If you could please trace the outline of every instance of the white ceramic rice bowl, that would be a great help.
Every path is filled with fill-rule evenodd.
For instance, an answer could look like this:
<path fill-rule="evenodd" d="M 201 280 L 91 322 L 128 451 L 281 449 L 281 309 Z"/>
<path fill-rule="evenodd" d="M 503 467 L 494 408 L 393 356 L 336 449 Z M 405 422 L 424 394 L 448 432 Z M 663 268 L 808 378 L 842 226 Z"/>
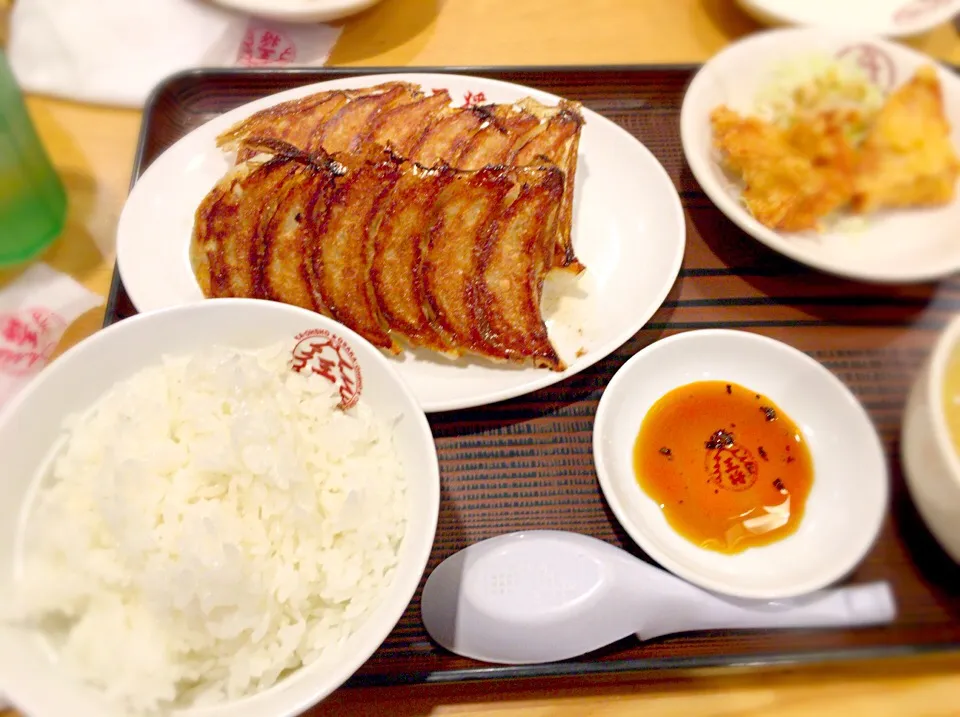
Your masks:
<path fill-rule="evenodd" d="M 406 609 L 418 585 L 432 547 L 439 509 L 439 474 L 434 440 L 424 413 L 406 386 L 378 350 L 348 329 L 318 314 L 278 303 L 243 299 L 217 299 L 133 317 L 95 334 L 61 356 L 0 412 L 0 456 L 4 457 L 0 485 L 0 586 L 8 596 L 14 579 L 18 541 L 31 488 L 61 435 L 63 418 L 93 404 L 111 385 L 158 361 L 163 354 L 184 354 L 215 344 L 254 349 L 290 339 L 307 330 L 327 331 L 346 342 L 361 369 L 362 399 L 379 415 L 403 414 L 395 426 L 395 439 L 407 476 L 408 519 L 395 573 L 387 594 L 335 656 L 323 658 L 291 674 L 271 688 L 252 697 L 212 707 L 178 712 L 183 715 L 217 717 L 277 717 L 300 714 L 336 689 L 362 665 L 389 634 Z M 0 623 L 0 692 L 22 712 L 33 717 L 57 716 L 100 717 L 122 713 L 110 710 L 99 693 L 77 682 L 54 663 L 45 644 L 35 632 Z"/>

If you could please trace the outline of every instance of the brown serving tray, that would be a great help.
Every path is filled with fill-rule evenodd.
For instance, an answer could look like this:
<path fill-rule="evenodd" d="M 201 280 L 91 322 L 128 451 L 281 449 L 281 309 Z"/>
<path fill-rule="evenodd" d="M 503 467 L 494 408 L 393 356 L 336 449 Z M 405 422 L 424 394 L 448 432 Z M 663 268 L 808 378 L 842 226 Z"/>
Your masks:
<path fill-rule="evenodd" d="M 893 474 L 892 507 L 879 541 L 849 581 L 889 580 L 893 585 L 901 612 L 892 626 L 852 630 L 717 631 L 662 638 L 642 644 L 628 639 L 592 655 L 564 663 L 519 667 L 490 666 L 452 655 L 431 643 L 419 620 L 419 593 L 392 634 L 353 679 L 353 685 L 620 672 L 683 667 L 797 663 L 846 658 L 889 656 L 960 648 L 960 569 L 942 552 L 921 523 L 905 489 L 898 455 L 900 420 L 906 393 L 921 363 L 946 320 L 960 309 L 960 278 L 904 288 L 860 284 L 816 273 L 773 253 L 738 230 L 706 198 L 683 161 L 678 118 L 683 92 L 695 68 L 622 68 L 426 69 L 489 77 L 534 87 L 579 101 L 625 128 L 655 154 L 675 183 L 686 209 L 688 240 L 682 271 L 669 297 L 647 326 L 611 356 L 568 380 L 517 399 L 485 407 L 429 416 L 441 467 L 442 499 L 435 545 L 428 569 L 468 544 L 506 532 L 537 528 L 565 529 L 593 535 L 644 557 L 620 528 L 603 499 L 593 465 L 591 445 L 593 419 L 600 395 L 615 371 L 636 351 L 664 336 L 681 331 L 709 327 L 740 329 L 768 335 L 806 351 L 836 373 L 864 403 L 882 436 Z M 374 73 L 412 69 L 373 69 L 192 71 L 172 77 L 159 86 L 147 104 L 133 176 L 137 178 L 164 149 L 187 132 L 220 113 L 267 94 L 318 81 Z M 115 273 L 106 324 L 136 313 Z"/>

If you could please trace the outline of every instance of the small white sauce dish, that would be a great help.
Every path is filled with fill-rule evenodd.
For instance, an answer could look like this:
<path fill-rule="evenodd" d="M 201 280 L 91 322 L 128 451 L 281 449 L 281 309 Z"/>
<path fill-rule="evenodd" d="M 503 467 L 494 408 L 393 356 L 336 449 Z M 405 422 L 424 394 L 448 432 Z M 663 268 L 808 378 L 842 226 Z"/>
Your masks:
<path fill-rule="evenodd" d="M 721 104 L 748 115 L 755 109 L 757 95 L 769 85 L 771 76 L 787 63 L 806 62 L 807 58 L 833 58 L 841 55 L 861 66 L 885 92 L 904 84 L 920 66 L 937 64 L 930 57 L 901 45 L 844 30 L 790 28 L 760 32 L 733 43 L 709 60 L 694 77 L 685 94 L 681 111 L 681 137 L 684 154 L 694 176 L 713 203 L 744 232 L 775 251 L 815 269 L 846 278 L 875 283 L 915 283 L 941 278 L 960 270 L 960 246 L 952 229 L 960 223 L 960 198 L 943 207 L 898 209 L 873 213 L 857 219 L 853 225 L 843 220 L 823 230 L 789 233 L 770 229 L 754 218 L 740 200 L 740 186 L 721 166 L 713 142 L 710 115 Z M 937 65 L 946 114 L 951 125 L 953 146 L 960 148 L 960 79 L 950 70 Z"/>
<path fill-rule="evenodd" d="M 629 535 L 648 556 L 673 573 L 705 589 L 733 597 L 770 600 L 800 596 L 828 586 L 849 574 L 872 548 L 881 528 L 889 501 L 889 478 L 882 445 L 872 422 L 858 400 L 835 375 L 805 353 L 773 339 L 743 331 L 706 329 L 676 334 L 644 348 L 624 364 L 606 388 L 597 411 L 593 440 L 594 457 L 600 485 L 615 516 Z M 633 467 L 633 447 L 642 422 L 652 405 L 669 391 L 686 384 L 706 380 L 733 382 L 764 395 L 781 408 L 800 427 L 813 459 L 814 477 L 804 516 L 796 532 L 776 542 L 731 555 L 701 548 L 683 537 L 669 525 L 659 505 L 638 486 Z"/>
<path fill-rule="evenodd" d="M 826 0 L 737 0 L 743 9 L 761 23 L 822 27 L 852 30 L 887 37 L 907 37 L 924 33 L 949 20 L 960 12 L 960 0 L 870 0 L 866 2 Z"/>
<path fill-rule="evenodd" d="M 906 483 L 919 513 L 934 536 L 943 548 L 956 562 L 960 563 L 960 460 L 951 440 L 948 429 L 945 408 L 945 378 L 954 353 L 960 349 L 960 315 L 951 321 L 938 339 L 930 356 L 916 379 L 907 402 L 902 422 L 901 453 Z"/>
<path fill-rule="evenodd" d="M 345 327 L 315 313 L 278 303 L 244 299 L 216 299 L 132 317 L 92 335 L 66 352 L 42 372 L 0 412 L 0 454 L 3 458 L 3 479 L 0 483 L 0 587 L 8 597 L 15 585 L 21 535 L 33 490 L 60 438 L 64 419 L 94 404 L 115 383 L 161 361 L 161 356 L 192 354 L 214 345 L 243 349 L 262 349 L 287 340 L 292 351 L 304 347 L 309 368 L 333 346 L 335 355 L 347 360 L 334 365 L 360 365 L 360 375 L 352 371 L 353 385 L 362 384 L 360 397 L 378 416 L 395 417 L 394 441 L 406 474 L 407 524 L 392 582 L 363 623 L 341 645 L 262 692 L 241 700 L 177 712 L 173 714 L 212 717 L 285 717 L 302 713 L 346 681 L 382 643 L 405 611 L 419 583 L 431 550 L 439 511 L 439 474 L 435 446 L 429 424 L 413 395 L 377 349 Z M 23 713 L 38 717 L 70 714 L 79 717 L 101 717 L 117 714 L 100 693 L 82 684 L 56 664 L 48 646 L 35 631 L 0 621 L 0 692 Z"/>

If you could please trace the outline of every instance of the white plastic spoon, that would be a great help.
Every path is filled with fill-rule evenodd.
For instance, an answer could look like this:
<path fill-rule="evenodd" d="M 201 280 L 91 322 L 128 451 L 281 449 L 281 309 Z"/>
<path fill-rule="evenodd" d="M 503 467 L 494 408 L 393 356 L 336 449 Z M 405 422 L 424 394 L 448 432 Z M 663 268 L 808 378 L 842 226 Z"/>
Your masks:
<path fill-rule="evenodd" d="M 422 592 L 421 609 L 424 626 L 437 643 L 456 654 L 486 662 L 506 664 L 531 664 L 568 659 L 590 652 L 633 634 L 644 640 L 672 633 L 712 629 L 817 627 L 840 627 L 889 623 L 896 617 L 896 606 L 888 583 L 874 583 L 818 592 L 799 599 L 771 602 L 735 601 L 706 592 L 601 540 L 574 533 L 558 531 L 531 531 L 503 535 L 474 544 L 446 559 L 430 575 Z"/>

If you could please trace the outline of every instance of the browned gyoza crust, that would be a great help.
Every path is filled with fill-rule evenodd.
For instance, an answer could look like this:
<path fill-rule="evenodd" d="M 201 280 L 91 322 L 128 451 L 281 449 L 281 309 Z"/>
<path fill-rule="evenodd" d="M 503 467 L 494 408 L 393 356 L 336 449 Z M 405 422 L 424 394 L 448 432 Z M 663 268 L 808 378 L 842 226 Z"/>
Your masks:
<path fill-rule="evenodd" d="M 274 158 L 268 161 L 239 167 L 218 184 L 207 196 L 198 208 L 195 219 L 195 230 L 191 254 L 200 285 L 209 297 L 259 297 L 255 270 L 262 231 L 273 215 L 282 196 L 278 189 L 299 171 L 299 165 L 280 158 Z"/>
<path fill-rule="evenodd" d="M 512 165 L 515 152 L 540 125 L 540 120 L 531 113 L 517 111 L 506 105 L 492 105 L 473 108 L 473 112 L 482 118 L 481 126 L 468 140 L 461 145 L 459 153 L 453 160 L 452 164 L 460 169 L 477 170 L 490 165 Z"/>
<path fill-rule="evenodd" d="M 573 197 L 579 139 L 583 121 L 578 104 L 563 100 L 557 107 L 546 106 L 529 98 L 513 105 L 487 105 L 479 107 L 452 107 L 445 91 L 427 95 L 410 83 L 386 83 L 370 88 L 322 93 L 264 110 L 228 130 L 218 138 L 218 144 L 227 148 L 240 147 L 238 162 L 253 156 L 244 142 L 251 137 L 270 137 L 281 139 L 304 151 L 334 153 L 349 151 L 364 154 L 373 150 L 363 145 L 372 144 L 391 148 L 396 154 L 429 168 L 441 164 L 462 170 L 478 170 L 489 165 L 556 166 L 565 174 L 561 214 L 556 224 L 554 265 L 579 272 L 584 268 L 575 255 L 572 240 Z"/>
<path fill-rule="evenodd" d="M 542 168 L 538 182 L 523 183 L 516 188 L 517 195 L 510 205 L 488 229 L 478 250 L 480 274 L 474 294 L 474 319 L 488 346 L 488 354 L 511 360 L 521 357 L 532 359 L 537 365 L 557 370 L 565 368 L 550 341 L 540 311 L 543 283 L 553 260 L 555 228 L 560 216 L 563 191 L 563 173 L 554 168 Z"/>
<path fill-rule="evenodd" d="M 453 166 L 452 159 L 457 156 L 483 124 L 483 117 L 470 109 L 448 108 L 435 116 L 430 124 L 424 127 L 419 139 L 413 146 L 409 154 L 411 160 L 428 167 L 444 164 Z"/>
<path fill-rule="evenodd" d="M 330 315 L 319 296 L 312 289 L 312 266 L 307 265 L 307 248 L 313 244 L 314 227 L 325 215 L 334 186 L 334 174 L 311 167 L 296 177 L 292 184 L 284 188 L 284 196 L 264 232 L 262 260 L 258 276 L 263 298 L 298 306 Z"/>
<path fill-rule="evenodd" d="M 234 125 L 217 137 L 217 146 L 229 150 L 238 150 L 238 163 L 247 160 L 251 155 L 249 147 L 240 146 L 253 137 L 254 142 L 267 138 L 283 141 L 301 150 L 309 150 L 311 138 L 331 120 L 343 107 L 354 99 L 385 96 L 398 90 L 405 90 L 413 95 L 420 93 L 419 88 L 408 83 L 391 82 L 359 90 L 332 90 L 277 104 L 255 113 Z"/>
<path fill-rule="evenodd" d="M 435 219 L 427 234 L 423 258 L 423 276 L 425 295 L 433 322 L 450 344 L 474 353 L 487 354 L 487 346 L 480 334 L 473 315 L 474 294 L 479 278 L 479 241 L 486 229 L 504 210 L 504 199 L 514 183 L 504 168 L 489 167 L 465 176 L 457 177 L 444 188 L 437 197 Z"/>
<path fill-rule="evenodd" d="M 450 98 L 447 92 L 443 91 L 423 97 L 412 102 L 396 106 L 378 115 L 369 136 L 372 143 L 390 149 L 398 155 L 404 157 L 411 156 L 413 149 L 424 133 L 424 128 L 431 126 L 434 122 L 449 106 Z"/>
<path fill-rule="evenodd" d="M 460 353 L 446 337 L 437 330 L 427 314 L 427 301 L 423 275 L 423 253 L 428 233 L 434 221 L 437 196 L 453 179 L 453 173 L 444 169 L 425 170 L 416 167 L 402 173 L 392 192 L 381 202 L 381 216 L 375 236 L 373 258 L 370 276 L 375 296 L 386 324 L 398 335 L 410 344 L 449 354 Z"/>
<path fill-rule="evenodd" d="M 397 336 L 410 344 L 452 354 L 468 352 L 498 360 L 527 361 L 559 371 L 564 367 L 549 341 L 538 303 L 552 253 L 563 188 L 562 172 L 553 168 L 488 167 L 471 173 L 446 167 L 424 168 L 390 153 L 336 158 L 303 152 L 274 140 L 251 142 L 259 158 L 236 168 L 212 190 L 197 213 L 191 257 L 199 273 L 204 263 L 210 266 L 208 296 L 251 296 L 283 301 L 326 313 L 383 349 L 398 353 Z"/>
<path fill-rule="evenodd" d="M 343 92 L 334 91 L 315 98 L 309 98 L 301 104 L 297 103 L 284 103 L 292 105 L 286 115 L 271 108 L 255 115 L 245 123 L 252 135 L 242 134 L 236 131 L 229 136 L 223 135 L 218 139 L 222 145 L 236 144 L 236 140 L 230 139 L 235 134 L 240 134 L 241 139 L 250 136 L 266 135 L 296 147 L 309 147 L 315 128 L 319 126 L 325 126 L 329 119 L 349 103 L 350 97 Z M 237 162 L 245 161 L 254 155 L 254 150 L 245 143 L 240 143 L 237 149 Z"/>
<path fill-rule="evenodd" d="M 539 164 L 538 158 L 545 158 L 547 162 L 561 169 L 564 174 L 564 184 L 562 205 L 557 224 L 558 237 L 553 264 L 579 272 L 584 268 L 575 255 L 572 240 L 572 223 L 575 177 L 580 133 L 583 125 L 583 119 L 578 107 L 566 101 L 561 101 L 558 111 L 529 99 L 520 103 L 525 109 L 545 119 L 546 125 L 543 130 L 533 136 L 521 146 L 511 160 L 515 165 Z"/>
<path fill-rule="evenodd" d="M 310 138 L 306 151 L 323 151 L 333 155 L 344 152 L 358 152 L 370 141 L 371 130 L 375 127 L 378 116 L 397 107 L 412 103 L 423 96 L 419 90 L 406 85 L 398 85 L 376 95 L 359 96 L 352 99 L 324 122 Z"/>
<path fill-rule="evenodd" d="M 372 219 L 379 210 L 380 203 L 390 191 L 400 175 L 398 163 L 387 160 L 363 162 L 341 177 L 332 194 L 326 213 L 315 229 L 312 239 L 312 254 L 310 258 L 316 279 L 315 289 L 331 316 L 359 333 L 376 346 L 395 353 L 400 351 L 383 322 L 370 279 L 374 245 Z"/>

